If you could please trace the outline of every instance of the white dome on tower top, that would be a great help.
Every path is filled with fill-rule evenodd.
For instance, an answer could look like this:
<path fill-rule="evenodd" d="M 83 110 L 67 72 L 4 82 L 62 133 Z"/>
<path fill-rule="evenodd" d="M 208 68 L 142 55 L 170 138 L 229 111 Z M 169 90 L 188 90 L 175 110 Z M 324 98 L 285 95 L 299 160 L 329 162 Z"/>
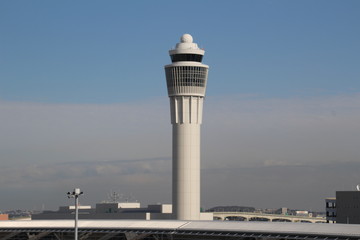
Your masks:
<path fill-rule="evenodd" d="M 184 34 L 180 39 L 181 43 L 192 43 L 193 41 L 193 37 L 189 34 Z"/>
<path fill-rule="evenodd" d="M 180 39 L 180 42 L 176 44 L 176 48 L 169 51 L 170 55 L 179 54 L 193 54 L 204 55 L 204 50 L 199 48 L 197 44 L 193 42 L 193 37 L 189 34 L 183 34 Z"/>

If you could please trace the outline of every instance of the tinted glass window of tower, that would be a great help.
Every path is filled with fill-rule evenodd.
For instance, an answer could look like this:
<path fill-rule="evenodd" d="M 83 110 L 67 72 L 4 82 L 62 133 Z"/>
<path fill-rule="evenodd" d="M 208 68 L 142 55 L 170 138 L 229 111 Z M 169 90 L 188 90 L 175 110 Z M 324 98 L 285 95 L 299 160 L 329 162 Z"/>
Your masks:
<path fill-rule="evenodd" d="M 190 61 L 201 62 L 203 57 L 202 55 L 194 54 L 174 54 L 176 55 L 171 55 L 171 58 L 172 62 L 185 61 Z"/>
<path fill-rule="evenodd" d="M 166 74 L 168 87 L 183 86 L 193 86 L 204 87 L 207 75 L 207 69 L 202 67 L 183 66 L 179 66 L 177 67 L 167 68 L 166 70 Z"/>

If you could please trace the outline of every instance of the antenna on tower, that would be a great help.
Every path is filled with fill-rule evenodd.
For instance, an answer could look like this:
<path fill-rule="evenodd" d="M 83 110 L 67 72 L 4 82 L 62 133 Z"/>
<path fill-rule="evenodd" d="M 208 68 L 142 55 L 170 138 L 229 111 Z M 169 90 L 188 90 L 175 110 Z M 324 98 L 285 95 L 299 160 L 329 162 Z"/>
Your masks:
<path fill-rule="evenodd" d="M 360 185 L 359 183 L 356 187 L 357 191 L 360 191 Z"/>
<path fill-rule="evenodd" d="M 108 194 L 108 201 L 111 203 L 117 203 L 121 201 L 119 200 L 123 197 L 122 194 L 117 193 L 114 191 L 115 192 L 110 192 L 112 193 Z"/>

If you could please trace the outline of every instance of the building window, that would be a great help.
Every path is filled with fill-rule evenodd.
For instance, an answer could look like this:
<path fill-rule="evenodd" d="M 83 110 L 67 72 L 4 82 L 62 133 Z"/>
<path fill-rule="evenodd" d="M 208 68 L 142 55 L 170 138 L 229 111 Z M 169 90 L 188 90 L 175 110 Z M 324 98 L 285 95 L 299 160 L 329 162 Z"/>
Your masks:
<path fill-rule="evenodd" d="M 175 55 L 171 55 L 171 58 L 172 62 L 187 61 L 201 62 L 203 57 L 203 55 L 195 54 L 173 54 Z"/>
<path fill-rule="evenodd" d="M 166 68 L 166 74 L 167 84 L 168 88 L 180 87 L 183 86 L 204 87 L 205 87 L 206 84 L 207 74 L 208 69 L 204 67 L 190 66 L 175 66 L 177 67 L 172 67 Z"/>

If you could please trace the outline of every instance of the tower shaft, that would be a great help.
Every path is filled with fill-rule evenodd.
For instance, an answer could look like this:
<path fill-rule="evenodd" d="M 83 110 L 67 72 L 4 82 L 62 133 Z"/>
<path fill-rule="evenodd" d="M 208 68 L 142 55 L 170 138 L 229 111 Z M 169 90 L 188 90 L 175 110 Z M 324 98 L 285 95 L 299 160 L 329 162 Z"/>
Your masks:
<path fill-rule="evenodd" d="M 182 96 L 178 97 L 170 97 L 173 135 L 173 193 L 172 197 L 173 201 L 173 210 L 176 219 L 189 220 L 196 220 L 200 219 L 200 128 L 202 113 L 203 97 L 197 96 Z"/>

